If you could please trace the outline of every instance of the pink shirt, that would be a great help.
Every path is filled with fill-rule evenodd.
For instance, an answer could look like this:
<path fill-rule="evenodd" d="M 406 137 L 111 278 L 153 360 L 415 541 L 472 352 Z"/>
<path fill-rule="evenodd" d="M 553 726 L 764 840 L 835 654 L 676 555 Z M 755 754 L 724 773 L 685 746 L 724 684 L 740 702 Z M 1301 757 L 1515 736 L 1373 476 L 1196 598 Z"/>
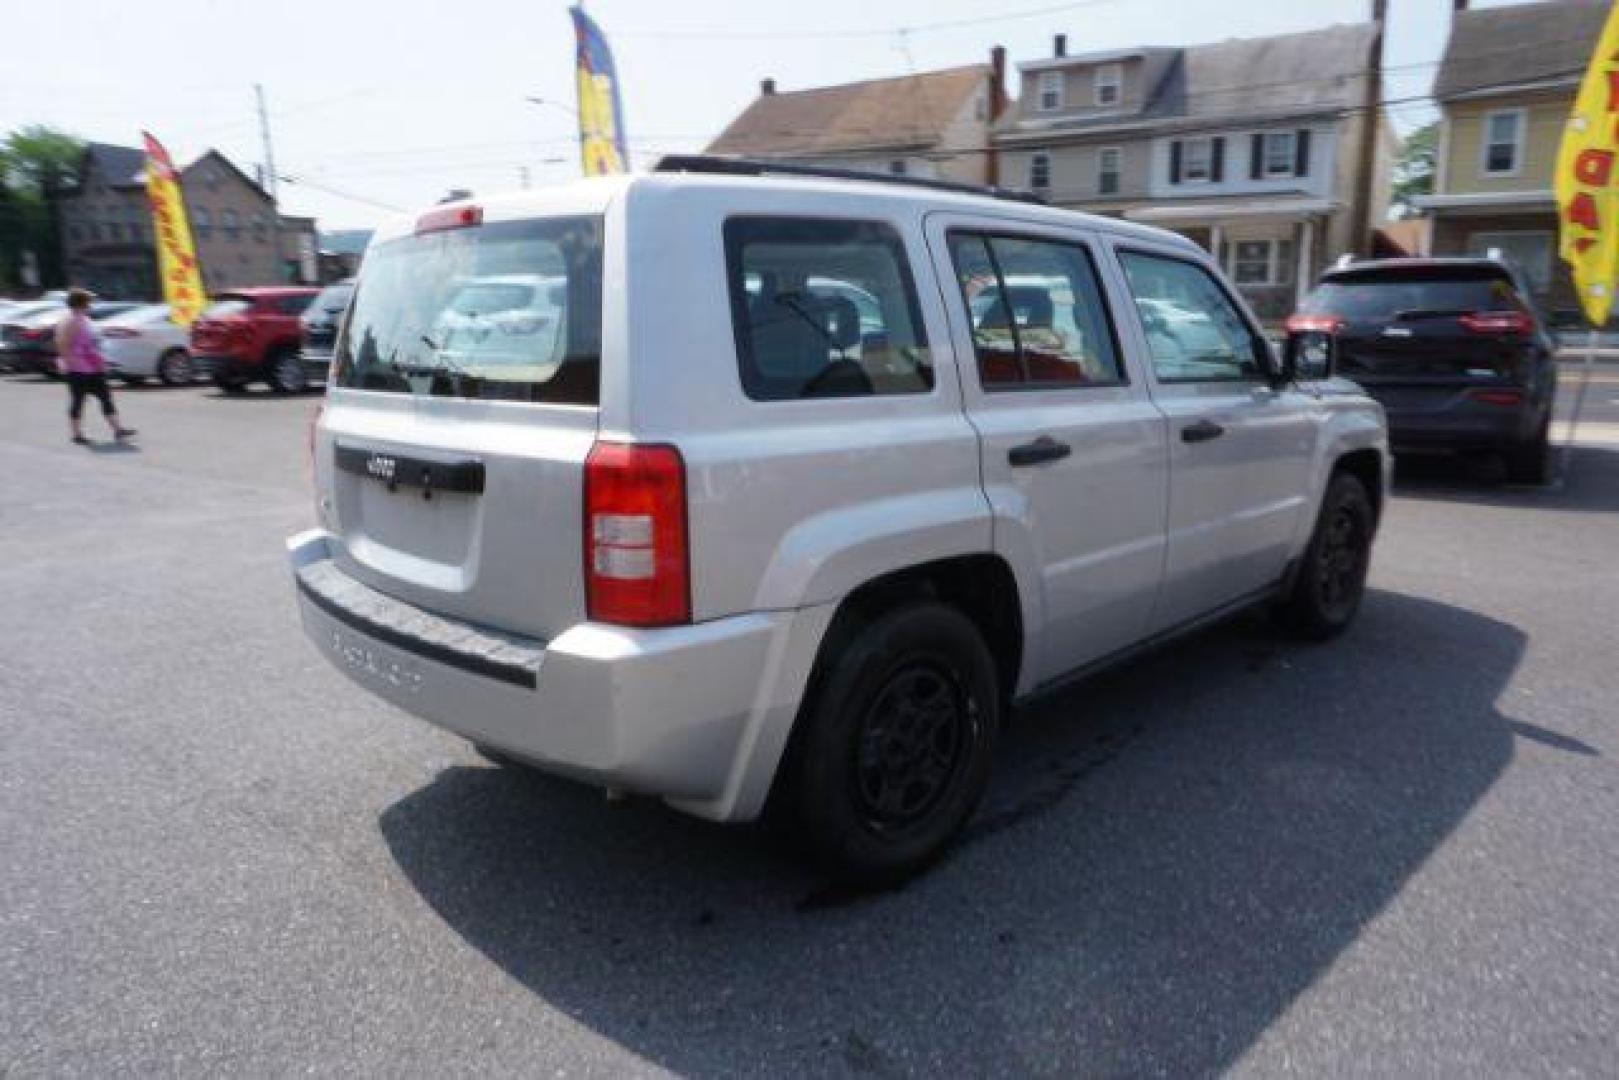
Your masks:
<path fill-rule="evenodd" d="M 67 350 L 62 358 L 66 371 L 70 373 L 90 374 L 103 373 L 106 369 L 106 361 L 101 348 L 99 331 L 86 315 L 78 312 L 69 316 L 67 332 Z"/>

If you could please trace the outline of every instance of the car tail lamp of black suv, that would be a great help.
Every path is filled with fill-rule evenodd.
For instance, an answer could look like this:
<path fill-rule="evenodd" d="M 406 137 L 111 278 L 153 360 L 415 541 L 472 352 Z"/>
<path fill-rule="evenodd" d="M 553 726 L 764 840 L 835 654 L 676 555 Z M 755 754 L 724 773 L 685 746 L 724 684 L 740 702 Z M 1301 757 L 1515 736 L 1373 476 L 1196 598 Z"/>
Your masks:
<path fill-rule="evenodd" d="M 1358 383 L 1384 406 L 1395 451 L 1495 452 L 1504 456 L 1511 478 L 1538 483 L 1544 476 L 1548 429 L 1556 383 L 1554 346 L 1521 282 L 1508 265 L 1493 259 L 1372 260 L 1329 270 L 1288 321 L 1287 332 L 1329 332 L 1337 338 L 1337 373 Z"/>

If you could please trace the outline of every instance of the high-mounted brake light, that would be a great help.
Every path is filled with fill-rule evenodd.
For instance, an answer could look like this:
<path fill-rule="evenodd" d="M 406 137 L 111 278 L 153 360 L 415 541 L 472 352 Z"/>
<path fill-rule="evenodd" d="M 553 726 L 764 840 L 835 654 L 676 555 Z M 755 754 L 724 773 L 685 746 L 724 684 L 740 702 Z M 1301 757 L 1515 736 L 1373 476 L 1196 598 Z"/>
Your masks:
<path fill-rule="evenodd" d="M 479 226 L 483 222 L 483 209 L 476 205 L 450 205 L 427 212 L 417 219 L 414 231 L 417 235 L 428 233 Z"/>
<path fill-rule="evenodd" d="M 1285 321 L 1284 327 L 1287 333 L 1319 332 L 1334 334 L 1345 325 L 1345 320 L 1335 315 L 1295 313 Z"/>
<path fill-rule="evenodd" d="M 666 626 L 691 621 L 685 468 L 679 450 L 669 445 L 596 442 L 585 461 L 583 540 L 588 618 L 594 621 L 633 626 Z"/>
<path fill-rule="evenodd" d="M 1459 318 L 1459 322 L 1470 332 L 1482 334 L 1527 334 L 1533 331 L 1533 322 L 1527 313 L 1514 310 L 1486 311 L 1463 314 Z"/>

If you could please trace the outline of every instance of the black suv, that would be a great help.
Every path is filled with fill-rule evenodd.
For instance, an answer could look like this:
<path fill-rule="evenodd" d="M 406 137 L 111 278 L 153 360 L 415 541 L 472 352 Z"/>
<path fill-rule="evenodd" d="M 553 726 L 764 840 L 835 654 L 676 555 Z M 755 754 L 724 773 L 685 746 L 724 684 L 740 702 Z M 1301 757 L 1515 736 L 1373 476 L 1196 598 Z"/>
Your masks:
<path fill-rule="evenodd" d="M 1510 265 L 1492 258 L 1437 258 L 1363 261 L 1330 269 L 1287 324 L 1288 332 L 1323 331 L 1337 335 L 1337 372 L 1356 382 L 1385 407 L 1394 452 L 1497 452 L 1505 460 L 1510 481 L 1544 483 L 1549 463 L 1548 435 L 1556 387 L 1555 344 L 1529 298 L 1526 287 Z"/>
<path fill-rule="evenodd" d="M 301 317 L 302 336 L 300 358 L 306 380 L 323 382 L 327 380 L 339 323 L 354 291 L 353 278 L 326 286 L 316 297 Z"/>

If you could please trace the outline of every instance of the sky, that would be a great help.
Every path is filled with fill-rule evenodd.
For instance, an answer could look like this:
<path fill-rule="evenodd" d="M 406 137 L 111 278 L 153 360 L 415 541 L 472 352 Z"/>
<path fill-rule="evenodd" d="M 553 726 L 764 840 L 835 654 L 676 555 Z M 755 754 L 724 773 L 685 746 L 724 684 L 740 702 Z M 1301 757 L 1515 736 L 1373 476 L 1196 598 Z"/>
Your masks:
<path fill-rule="evenodd" d="M 279 192 L 286 213 L 315 215 L 323 230 L 363 227 L 433 202 L 453 187 L 488 193 L 561 182 L 579 175 L 572 88 L 573 38 L 564 0 L 281 0 L 248 4 L 221 0 L 77 0 L 67 7 L 36 0 L 2 0 L 3 40 L 33 44 L 9 50 L 0 72 L 0 132 L 45 123 L 90 140 L 138 145 L 140 130 L 151 130 L 183 163 L 216 146 L 250 173 L 264 158 L 253 85 L 262 84 L 268 102 L 277 173 L 293 178 Z M 1311 29 L 1369 19 L 1371 0 L 851 0 L 683 0 L 587 0 L 615 53 L 632 158 L 639 167 L 668 152 L 699 150 L 754 98 L 764 76 L 791 90 L 985 61 L 993 44 L 1007 46 L 1010 65 L 1050 55 L 1053 33 L 1067 33 L 1070 53 L 1140 45 L 1185 45 Z M 1448 31 L 1452 0 L 1390 0 L 1385 99 L 1403 101 L 1427 93 Z M 1438 114 L 1420 99 L 1391 107 L 1402 132 Z"/>

